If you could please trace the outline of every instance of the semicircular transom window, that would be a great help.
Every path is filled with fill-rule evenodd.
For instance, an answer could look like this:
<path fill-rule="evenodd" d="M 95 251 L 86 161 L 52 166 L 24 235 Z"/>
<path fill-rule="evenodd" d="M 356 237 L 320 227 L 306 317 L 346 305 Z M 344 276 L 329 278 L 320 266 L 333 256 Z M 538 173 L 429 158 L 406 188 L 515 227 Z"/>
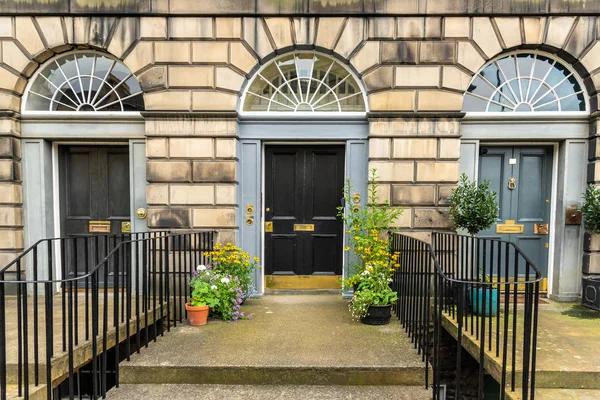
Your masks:
<path fill-rule="evenodd" d="M 541 112 L 586 111 L 585 95 L 573 72 L 556 60 L 539 54 L 523 53 L 516 53 L 504 57 L 492 62 L 480 71 L 473 79 L 464 99 L 463 111 L 470 112 Z"/>
<path fill-rule="evenodd" d="M 29 90 L 25 110 L 30 111 L 59 111 L 66 112 L 89 111 L 93 112 L 126 111 L 140 111 L 144 110 L 143 92 L 136 78 L 130 70 L 121 62 L 102 54 L 93 52 L 77 52 L 60 57 L 50 62 L 38 73 Z"/>
<path fill-rule="evenodd" d="M 285 112 L 308 113 L 339 112 L 366 112 L 364 96 L 359 84 L 349 71 L 337 61 L 323 55 L 311 53 L 293 53 L 274 60 L 264 68 L 256 74 L 247 91 L 242 110 L 249 112 Z"/>

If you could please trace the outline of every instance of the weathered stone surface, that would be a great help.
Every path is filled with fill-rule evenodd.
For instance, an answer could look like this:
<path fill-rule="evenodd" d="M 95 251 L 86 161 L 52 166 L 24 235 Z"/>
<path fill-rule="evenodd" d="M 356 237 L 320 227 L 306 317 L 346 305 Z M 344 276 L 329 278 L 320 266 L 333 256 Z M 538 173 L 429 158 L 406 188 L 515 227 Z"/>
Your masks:
<path fill-rule="evenodd" d="M 235 209 L 227 208 L 195 208 L 193 211 L 193 227 L 201 228 L 216 227 L 235 227 L 235 216 L 236 214 Z"/>
<path fill-rule="evenodd" d="M 593 17 L 580 17 L 578 20 L 569 39 L 566 44 L 565 49 L 568 53 L 575 57 L 579 57 L 582 53 L 596 38 L 598 30 L 597 23 L 597 19 Z"/>
<path fill-rule="evenodd" d="M 153 44 L 150 42 L 138 42 L 132 50 L 124 60 L 125 65 L 133 72 L 136 73 L 143 69 L 152 64 L 153 60 Z"/>
<path fill-rule="evenodd" d="M 291 21 L 287 18 L 266 18 L 265 21 L 269 31 L 277 49 L 281 49 L 293 46 L 291 26 Z"/>
<path fill-rule="evenodd" d="M 62 22 L 60 17 L 37 17 L 36 21 L 45 40 L 48 48 L 54 48 L 66 44 L 65 35 L 64 37 L 62 26 Z"/>
<path fill-rule="evenodd" d="M 382 42 L 381 57 L 381 63 L 417 64 L 417 48 L 418 42 Z"/>
<path fill-rule="evenodd" d="M 22 227 L 24 223 L 23 212 L 23 207 L 10 207 L 2 206 L 0 209 L 0 227 Z"/>
<path fill-rule="evenodd" d="M 452 190 L 456 188 L 456 186 L 454 185 L 438 185 L 438 205 L 448 205 L 449 203 L 448 199 L 451 195 L 452 194 Z"/>
<path fill-rule="evenodd" d="M 0 93 L 0 110 L 4 109 L 5 110 L 19 111 L 20 109 L 20 98 L 14 95 L 6 93 Z"/>
<path fill-rule="evenodd" d="M 213 137 L 234 137 L 236 134 L 236 122 L 235 118 L 213 118 L 199 119 L 183 116 L 181 117 L 173 117 L 161 119 L 146 119 L 145 123 L 146 135 L 151 136 L 190 136 Z"/>
<path fill-rule="evenodd" d="M 436 187 L 433 185 L 392 185 L 392 205 L 435 205 L 435 192 Z"/>
<path fill-rule="evenodd" d="M 369 95 L 369 102 L 371 111 L 405 111 L 414 110 L 415 106 L 415 91 L 387 91 Z"/>
<path fill-rule="evenodd" d="M 146 154 L 147 158 L 166 158 L 168 153 L 168 144 L 166 138 L 148 138 L 146 142 Z"/>
<path fill-rule="evenodd" d="M 421 17 L 398 17 L 397 20 L 397 38 L 402 39 L 419 39 L 425 37 L 425 18 Z"/>
<path fill-rule="evenodd" d="M 429 41 L 420 43 L 420 55 L 419 59 L 421 64 L 454 64 L 456 56 L 456 46 L 455 42 L 439 42 Z"/>
<path fill-rule="evenodd" d="M 214 202 L 214 185 L 174 185 L 170 185 L 170 201 L 171 205 L 212 205 Z"/>
<path fill-rule="evenodd" d="M 466 91 L 473 77 L 460 69 L 456 67 L 448 66 L 444 66 L 442 74 L 442 88 L 454 89 L 461 91 Z"/>
<path fill-rule="evenodd" d="M 11 158 L 15 157 L 20 150 L 20 145 L 18 139 L 8 136 L 3 136 L 5 137 L 0 136 L 0 158 Z"/>
<path fill-rule="evenodd" d="M 435 159 L 437 155 L 437 139 L 406 139 L 393 139 L 393 159 Z"/>
<path fill-rule="evenodd" d="M 21 166 L 20 162 L 11 160 L 0 160 L 0 181 L 5 182 L 21 182 Z"/>
<path fill-rule="evenodd" d="M 219 39 L 225 38 L 228 39 L 237 39 L 241 38 L 242 33 L 242 29 L 241 18 L 216 18 L 215 27 L 216 38 Z"/>
<path fill-rule="evenodd" d="M 26 80 L 19 76 L 4 68 L 0 68 L 0 87 L 7 88 L 20 94 L 22 94 L 25 88 L 26 84 Z"/>
<path fill-rule="evenodd" d="M 34 58 L 44 51 L 45 47 L 34 25 L 32 17 L 15 17 L 15 36 L 21 45 L 26 49 L 30 56 Z"/>
<path fill-rule="evenodd" d="M 149 69 L 137 77 L 137 79 L 143 91 L 147 92 L 148 91 L 166 88 L 167 80 L 167 66 L 158 66 Z"/>
<path fill-rule="evenodd" d="M 223 111 L 235 111 L 237 107 L 237 103 L 238 97 L 235 95 L 221 92 L 196 91 L 192 93 L 193 110 L 206 111 L 204 110 Z"/>
<path fill-rule="evenodd" d="M 447 182 L 454 183 L 458 181 L 459 175 L 459 162 L 441 162 L 419 161 L 417 164 L 417 182 Z"/>
<path fill-rule="evenodd" d="M 155 61 L 158 63 L 190 63 L 190 43 L 188 42 L 162 41 L 154 42 L 155 50 Z"/>
<path fill-rule="evenodd" d="M 458 45 L 457 63 L 461 65 L 469 70 L 474 73 L 478 72 L 478 70 L 485 64 L 485 60 L 473 46 L 470 42 L 459 42 Z"/>
<path fill-rule="evenodd" d="M 372 119 L 370 122 L 370 136 L 396 137 L 399 136 L 416 136 L 418 132 L 418 127 L 416 119 Z"/>
<path fill-rule="evenodd" d="M 110 53 L 119 58 L 122 58 L 128 52 L 131 47 L 139 38 L 139 18 L 120 18 L 116 30 L 112 37 L 107 49 Z M 140 50 L 148 52 L 147 46 L 142 46 Z"/>
<path fill-rule="evenodd" d="M 263 26 L 261 19 L 255 18 L 244 18 L 243 23 L 243 37 L 246 42 L 261 59 L 272 53 L 274 49 L 273 48 Z"/>
<path fill-rule="evenodd" d="M 24 245 L 24 239 L 23 230 L 7 229 L 0 229 L 0 249 L 5 250 L 22 249 Z"/>
<path fill-rule="evenodd" d="M 10 41 L 2 41 L 2 63 L 11 67 L 17 71 L 19 71 L 26 76 L 30 76 L 37 67 L 38 64 L 30 60 L 23 52 L 14 42 Z"/>
<path fill-rule="evenodd" d="M 73 33 L 74 43 L 79 44 L 91 45 L 102 48 L 106 48 L 107 42 L 114 25 L 118 22 L 116 17 L 73 17 Z M 136 25 L 138 24 L 138 20 L 136 18 Z"/>
<path fill-rule="evenodd" d="M 235 182 L 236 178 L 236 163 L 233 161 L 220 161 L 216 162 L 193 162 L 193 178 L 194 182 Z"/>
<path fill-rule="evenodd" d="M 442 160 L 458 160 L 460 157 L 460 139 L 456 138 L 457 139 L 439 139 L 439 154 L 438 158 Z"/>
<path fill-rule="evenodd" d="M 408 161 L 391 162 L 387 161 L 369 161 L 369 169 L 375 168 L 380 182 L 413 182 L 414 178 L 414 162 Z"/>
<path fill-rule="evenodd" d="M 190 161 L 167 161 L 163 162 L 159 161 L 149 161 L 146 163 L 147 169 L 147 178 L 148 182 L 191 182 L 192 173 L 192 169 Z"/>
<path fill-rule="evenodd" d="M 490 19 L 488 18 L 479 17 L 473 19 L 473 41 L 481 48 L 488 58 L 491 58 L 500 53 L 502 49 L 495 32 Z"/>
<path fill-rule="evenodd" d="M 148 184 L 146 187 L 146 200 L 149 205 L 167 205 L 169 201 L 169 189 L 168 184 Z"/>
<path fill-rule="evenodd" d="M 523 27 L 525 42 L 525 44 L 538 44 L 543 42 L 544 34 L 545 36 L 546 18 L 544 17 L 528 17 L 523 19 Z"/>
<path fill-rule="evenodd" d="M 8 16 L 4 16 L 0 17 L 0 38 L 2 38 L 9 39 L 13 37 L 13 18 Z"/>
<path fill-rule="evenodd" d="M 380 158 L 389 159 L 391 155 L 391 143 L 390 139 L 377 139 L 371 138 L 369 141 L 369 159 Z"/>
<path fill-rule="evenodd" d="M 389 17 L 379 17 L 375 18 L 368 18 L 368 39 L 393 39 L 395 36 L 395 31 L 396 25 L 395 18 Z"/>
<path fill-rule="evenodd" d="M 363 18 L 348 18 L 343 31 L 335 48 L 336 52 L 343 57 L 348 58 L 362 42 L 364 40 L 365 22 Z"/>
<path fill-rule="evenodd" d="M 248 75 L 257 63 L 256 58 L 245 48 L 243 44 L 239 43 L 231 43 L 230 48 L 230 63 Z"/>
<path fill-rule="evenodd" d="M 295 35 L 295 43 L 299 45 L 310 45 L 314 44 L 315 40 L 316 28 L 316 19 L 314 18 L 302 17 L 304 18 L 293 18 L 294 29 Z"/>
<path fill-rule="evenodd" d="M 189 91 L 163 91 L 159 92 L 146 93 L 144 96 L 145 110 L 151 110 L 164 111 L 171 110 L 190 111 L 190 96 Z"/>
<path fill-rule="evenodd" d="M 378 64 L 379 62 L 380 42 L 376 41 L 367 41 L 361 48 L 352 59 L 351 63 L 356 69 L 360 74 L 367 70 Z"/>
<path fill-rule="evenodd" d="M 208 39 L 212 38 L 213 34 L 212 18 L 202 18 L 180 17 L 172 17 L 168 19 L 168 30 L 170 38 L 181 39 Z"/>
<path fill-rule="evenodd" d="M 391 89 L 394 85 L 394 66 L 383 66 L 385 67 L 380 67 L 364 76 L 363 80 L 368 91 L 371 91 L 383 89 Z"/>
<path fill-rule="evenodd" d="M 431 87 L 438 88 L 440 85 L 440 67 L 436 66 L 398 66 L 396 70 L 395 87 Z"/>
<path fill-rule="evenodd" d="M 418 208 L 414 210 L 414 228 L 452 228 L 453 226 L 452 220 L 446 210 L 442 209 L 418 209 Z"/>
<path fill-rule="evenodd" d="M 237 139 L 216 139 L 215 149 L 215 158 L 236 158 L 236 151 Z"/>
<path fill-rule="evenodd" d="M 140 37 L 143 39 L 167 39 L 167 19 L 164 17 L 140 17 Z"/>
<path fill-rule="evenodd" d="M 581 62 L 588 71 L 593 71 L 600 67 L 600 42 L 596 42 L 590 50 L 586 54 L 581 60 Z"/>
<path fill-rule="evenodd" d="M 157 208 L 151 207 L 148 211 L 148 228 L 187 228 L 191 227 L 190 220 L 190 209 Z"/>
<path fill-rule="evenodd" d="M 429 17 L 425 19 L 425 37 L 428 39 L 440 39 L 442 36 L 442 17 Z"/>
<path fill-rule="evenodd" d="M 168 82 L 170 88 L 210 88 L 214 87 L 214 70 L 212 66 L 168 66 Z"/>
<path fill-rule="evenodd" d="M 571 30 L 576 19 L 575 17 L 554 17 L 549 20 L 548 32 L 545 43 L 552 46 L 559 48 L 565 47 L 564 46 L 567 38 Z"/>
<path fill-rule="evenodd" d="M 418 111 L 459 111 L 462 109 L 463 95 L 458 93 L 437 91 L 419 91 L 418 96 Z"/>
<path fill-rule="evenodd" d="M 503 42 L 506 48 L 511 48 L 519 46 L 522 44 L 521 29 L 521 22 L 520 18 L 516 17 L 502 17 L 500 18 L 495 18 L 494 21 L 500 33 Z"/>
<path fill-rule="evenodd" d="M 377 186 L 376 200 L 376 204 L 390 204 L 391 190 L 391 185 L 389 184 L 381 184 Z"/>
<path fill-rule="evenodd" d="M 169 141 L 169 156 L 172 158 L 211 158 L 214 156 L 213 147 L 213 140 L 208 138 L 171 138 Z"/>
<path fill-rule="evenodd" d="M 23 204 L 22 190 L 22 186 L 20 184 L 8 183 L 0 183 L 0 204 Z"/>
<path fill-rule="evenodd" d="M 413 226 L 413 209 L 409 208 L 403 208 L 403 211 L 399 218 L 396 219 L 391 225 L 392 227 L 399 228 L 412 228 Z"/>
<path fill-rule="evenodd" d="M 224 66 L 224 67 L 215 67 L 216 85 L 217 88 L 229 90 L 239 92 L 245 80 L 244 76 L 241 75 L 229 68 Z"/>
<path fill-rule="evenodd" d="M 215 205 L 236 205 L 236 185 L 215 185 Z"/>
<path fill-rule="evenodd" d="M 444 20 L 444 38 L 470 38 L 470 18 L 466 17 L 446 17 Z"/>
<path fill-rule="evenodd" d="M 318 24 L 315 45 L 327 49 L 333 49 L 341 32 L 341 30 L 344 24 L 345 20 L 344 18 L 320 18 Z"/>
<path fill-rule="evenodd" d="M 122 1 L 117 2 L 102 0 L 76 0 L 72 1 L 68 1 L 71 12 L 76 13 L 96 14 L 97 13 L 119 13 L 123 14 L 146 13 L 150 11 L 150 0 L 132 0 L 124 2 Z M 43 1 L 46 4 L 51 3 Z M 64 3 L 60 1 L 57 3 Z"/>

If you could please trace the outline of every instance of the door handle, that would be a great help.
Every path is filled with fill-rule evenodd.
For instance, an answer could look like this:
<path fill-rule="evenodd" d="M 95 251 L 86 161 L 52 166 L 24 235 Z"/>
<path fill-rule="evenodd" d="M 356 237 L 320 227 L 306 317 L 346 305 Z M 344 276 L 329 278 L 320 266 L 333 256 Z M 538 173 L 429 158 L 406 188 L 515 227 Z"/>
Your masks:
<path fill-rule="evenodd" d="M 516 187 L 516 180 L 513 176 L 512 178 L 510 178 L 508 182 L 508 186 L 509 190 L 514 190 Z"/>

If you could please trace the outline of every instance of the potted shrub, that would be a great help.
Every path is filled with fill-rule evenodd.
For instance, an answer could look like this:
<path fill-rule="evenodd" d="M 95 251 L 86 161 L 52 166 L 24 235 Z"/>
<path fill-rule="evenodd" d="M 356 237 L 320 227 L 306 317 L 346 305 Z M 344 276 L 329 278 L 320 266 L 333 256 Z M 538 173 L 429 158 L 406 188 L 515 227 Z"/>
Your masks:
<path fill-rule="evenodd" d="M 389 323 L 391 314 L 391 306 L 397 299 L 397 294 L 389 287 L 394 271 L 399 265 L 397 261 L 397 254 L 391 254 L 391 244 L 388 238 L 389 233 L 395 230 L 392 226 L 397 218 L 401 215 L 403 209 L 396 207 L 391 207 L 387 201 L 379 203 L 376 170 L 372 169 L 370 175 L 370 181 L 367 205 L 361 206 L 353 193 L 353 189 L 349 181 L 345 184 L 344 193 L 345 207 L 338 207 L 338 216 L 344 220 L 345 225 L 350 245 L 344 249 L 348 251 L 353 247 L 355 259 L 350 261 L 350 268 L 353 273 L 343 281 L 344 288 L 354 288 L 354 295 L 350 303 L 350 308 L 354 317 L 359 318 L 364 324 L 384 324 Z"/>
<path fill-rule="evenodd" d="M 485 179 L 479 186 L 475 181 L 470 181 L 464 172 L 460 177 L 458 185 L 453 191 L 449 199 L 450 204 L 449 213 L 456 227 L 465 230 L 473 237 L 483 230 L 489 229 L 496 221 L 498 217 L 499 210 L 496 193 L 489 188 L 490 182 Z M 479 285 L 479 287 L 471 288 L 469 298 L 473 311 L 478 314 L 490 314 L 490 304 L 492 305 L 491 316 L 497 312 L 497 301 L 500 289 L 492 287 L 492 285 Z M 490 282 L 482 267 L 478 267 L 480 272 L 480 279 L 484 282 Z M 483 296 L 486 295 L 486 309 L 482 311 Z"/>
<path fill-rule="evenodd" d="M 242 292 L 244 301 L 253 290 L 251 273 L 258 267 L 259 259 L 258 257 L 251 258 L 249 254 L 231 243 L 224 245 L 218 243 L 214 246 L 214 250 L 205 254 L 210 261 L 210 265 L 220 274 L 224 276 L 236 277 L 240 285 Z"/>
<path fill-rule="evenodd" d="M 192 293 L 190 301 L 185 305 L 189 320 L 191 325 L 196 326 L 206 325 L 210 307 L 216 307 L 219 303 L 219 293 L 218 286 L 213 283 L 215 278 L 214 270 L 211 269 L 210 266 L 199 265 L 194 272 L 189 284 L 192 289 Z"/>
<path fill-rule="evenodd" d="M 583 218 L 585 230 L 591 234 L 600 235 L 600 190 L 595 184 L 590 184 L 582 195 L 583 203 L 579 208 Z M 588 276 L 582 277 L 582 306 L 599 311 L 600 311 L 600 277 Z"/>

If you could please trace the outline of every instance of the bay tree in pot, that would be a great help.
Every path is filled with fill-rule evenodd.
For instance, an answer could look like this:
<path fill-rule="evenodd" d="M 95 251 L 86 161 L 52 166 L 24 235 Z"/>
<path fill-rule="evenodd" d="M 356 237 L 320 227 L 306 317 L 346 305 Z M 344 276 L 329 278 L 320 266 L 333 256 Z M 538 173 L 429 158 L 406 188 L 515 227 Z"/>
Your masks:
<path fill-rule="evenodd" d="M 453 191 L 449 199 L 450 204 L 449 213 L 456 227 L 456 228 L 465 230 L 473 237 L 483 230 L 489 229 L 496 221 L 498 217 L 499 211 L 496 193 L 490 189 L 490 182 L 485 180 L 479 185 L 474 181 L 470 181 L 464 172 L 460 177 L 458 185 Z M 499 288 L 495 288 L 491 285 L 482 285 L 471 289 L 469 296 L 472 308 L 475 313 L 494 315 L 497 311 L 497 301 L 499 293 Z M 480 277 L 483 282 L 488 282 L 489 280 L 481 266 L 472 266 L 478 268 L 481 272 Z M 492 305 L 491 310 L 488 306 L 484 311 L 480 305 L 483 301 L 483 296 L 486 296 L 486 305 Z"/>
<path fill-rule="evenodd" d="M 579 208 L 583 218 L 585 230 L 591 234 L 600 235 L 600 190 L 595 184 L 590 184 L 582 196 L 583 200 L 583 204 Z M 584 276 L 582 279 L 582 306 L 599 311 L 600 311 L 600 276 Z M 590 272 L 589 267 L 584 272 Z M 588 259 L 588 263 L 592 262 Z"/>

